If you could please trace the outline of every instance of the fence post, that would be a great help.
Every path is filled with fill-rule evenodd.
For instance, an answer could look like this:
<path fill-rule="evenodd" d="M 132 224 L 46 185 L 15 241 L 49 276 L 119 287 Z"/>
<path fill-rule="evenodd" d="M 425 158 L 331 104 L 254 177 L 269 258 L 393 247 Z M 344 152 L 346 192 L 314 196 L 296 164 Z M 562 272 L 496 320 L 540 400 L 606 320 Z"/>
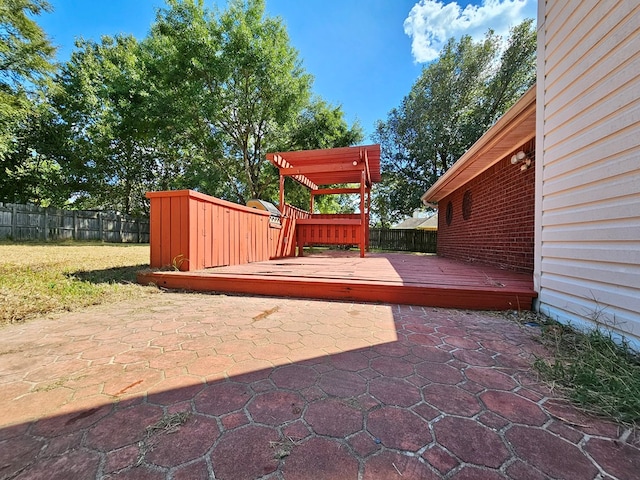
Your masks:
<path fill-rule="evenodd" d="M 16 207 L 15 205 L 12 205 L 11 210 L 11 237 L 14 241 L 17 240 L 16 235 L 17 214 Z"/>
<path fill-rule="evenodd" d="M 45 242 L 46 241 L 48 240 L 48 208 L 44 208 L 43 221 L 43 232 L 42 236 Z"/>
<path fill-rule="evenodd" d="M 117 232 L 116 243 L 122 243 L 122 219 L 121 214 L 120 212 L 116 212 L 116 230 Z"/>

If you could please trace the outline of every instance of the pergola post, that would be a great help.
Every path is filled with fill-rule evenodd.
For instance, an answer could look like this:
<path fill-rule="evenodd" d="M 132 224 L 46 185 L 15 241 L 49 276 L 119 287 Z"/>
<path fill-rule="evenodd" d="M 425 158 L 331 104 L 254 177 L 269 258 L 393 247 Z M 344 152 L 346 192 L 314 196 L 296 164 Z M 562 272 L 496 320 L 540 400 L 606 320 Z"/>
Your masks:
<path fill-rule="evenodd" d="M 284 215 L 284 197 L 285 177 L 281 174 L 280 173 L 279 182 L 279 209 L 282 215 L 283 213 Z"/>
<path fill-rule="evenodd" d="M 366 173 L 364 169 L 361 174 L 360 193 L 360 211 L 361 227 L 360 250 L 360 257 L 365 258 L 366 240 L 368 225 L 366 221 L 365 206 L 365 197 L 366 177 Z"/>

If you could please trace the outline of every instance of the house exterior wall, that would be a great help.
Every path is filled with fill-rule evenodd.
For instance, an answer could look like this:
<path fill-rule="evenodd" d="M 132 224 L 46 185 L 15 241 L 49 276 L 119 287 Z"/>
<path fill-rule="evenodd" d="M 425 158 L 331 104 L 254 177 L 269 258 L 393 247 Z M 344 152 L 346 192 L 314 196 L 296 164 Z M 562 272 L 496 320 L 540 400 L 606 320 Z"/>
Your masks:
<path fill-rule="evenodd" d="M 521 272 L 532 273 L 534 266 L 534 222 L 535 160 L 529 169 L 521 172 L 521 164 L 512 165 L 510 161 L 512 155 L 520 150 L 531 152 L 534 147 L 534 141 L 530 141 L 521 146 L 438 203 L 438 252 L 440 256 L 481 263 Z M 470 195 L 471 208 L 464 212 L 465 194 Z"/>
<path fill-rule="evenodd" d="M 536 176 L 536 255 L 534 278 L 540 311 L 559 321 L 590 325 L 596 320 L 607 323 L 639 344 L 640 336 L 640 4 L 636 1 L 603 2 L 596 0 L 540 0 L 538 26 L 537 150 L 539 166 Z"/>

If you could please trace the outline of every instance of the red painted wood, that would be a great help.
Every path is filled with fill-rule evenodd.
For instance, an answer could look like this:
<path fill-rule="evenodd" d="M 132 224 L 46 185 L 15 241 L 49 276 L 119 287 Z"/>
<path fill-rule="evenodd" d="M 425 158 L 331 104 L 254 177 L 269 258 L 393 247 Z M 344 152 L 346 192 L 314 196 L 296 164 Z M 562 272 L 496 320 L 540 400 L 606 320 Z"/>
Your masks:
<path fill-rule="evenodd" d="M 181 264 L 180 269 L 189 271 L 223 265 L 236 265 L 252 261 L 263 261 L 278 256 L 280 233 L 282 229 L 271 227 L 269 223 L 269 213 L 229 202 L 188 190 L 167 192 L 151 192 L 147 194 L 151 204 L 150 223 L 150 264 L 153 269 Z"/>
<path fill-rule="evenodd" d="M 139 277 L 140 282 L 152 282 L 167 288 L 182 288 L 196 290 L 341 300 L 398 303 L 439 307 L 473 309 L 532 309 L 532 299 L 536 297 L 531 276 L 476 264 L 467 264 L 457 261 L 434 256 L 424 256 L 401 254 L 372 254 L 365 258 L 360 258 L 351 253 L 338 257 L 336 252 L 330 255 L 315 255 L 295 259 L 291 258 L 189 273 L 169 272 L 150 273 Z"/>

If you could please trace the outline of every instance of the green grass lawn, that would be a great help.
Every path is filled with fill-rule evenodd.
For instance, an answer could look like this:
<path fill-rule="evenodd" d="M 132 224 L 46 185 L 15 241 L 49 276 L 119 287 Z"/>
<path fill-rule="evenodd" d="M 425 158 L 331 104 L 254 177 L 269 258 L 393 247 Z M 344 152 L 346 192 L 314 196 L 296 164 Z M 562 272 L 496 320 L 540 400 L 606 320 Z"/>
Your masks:
<path fill-rule="evenodd" d="M 34 317 L 56 312 L 73 310 L 81 307 L 157 293 L 157 288 L 141 286 L 135 283 L 136 272 L 149 267 L 149 246 L 134 244 L 106 244 L 95 242 L 34 243 L 0 242 L 0 324 L 17 323 Z"/>

